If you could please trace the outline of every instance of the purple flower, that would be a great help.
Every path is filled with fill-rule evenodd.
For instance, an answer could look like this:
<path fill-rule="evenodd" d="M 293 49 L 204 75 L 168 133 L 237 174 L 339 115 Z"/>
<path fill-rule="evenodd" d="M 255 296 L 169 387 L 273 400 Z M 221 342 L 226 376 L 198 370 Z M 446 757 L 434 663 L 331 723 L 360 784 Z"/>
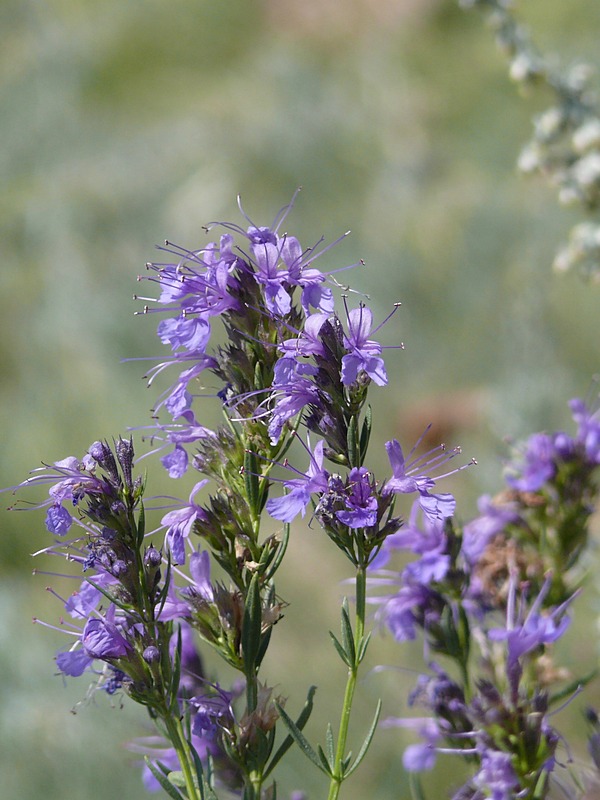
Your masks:
<path fill-rule="evenodd" d="M 431 517 L 424 513 L 419 502 L 414 501 L 408 521 L 401 530 L 387 536 L 379 553 L 370 566 L 371 570 L 381 569 L 388 563 L 391 552 L 397 549 L 408 549 L 429 559 L 440 559 L 440 563 L 446 564 L 443 575 L 447 569 L 449 558 L 445 553 L 447 539 L 444 529 L 444 518 Z"/>
<path fill-rule="evenodd" d="M 341 378 L 344 385 L 349 385 L 356 381 L 360 372 L 364 372 L 379 386 L 385 385 L 388 381 L 383 360 L 380 356 L 382 349 L 381 345 L 374 341 L 368 339 L 372 325 L 372 311 L 362 304 L 357 308 L 348 312 L 348 333 L 344 336 L 346 346 L 350 352 L 342 358 Z"/>
<path fill-rule="evenodd" d="M 62 673 L 71 677 L 80 677 L 88 667 L 92 664 L 93 660 L 83 649 L 78 648 L 73 650 L 58 653 L 56 657 L 56 662 L 58 667 Z"/>
<path fill-rule="evenodd" d="M 576 398 L 571 400 L 569 404 L 574 420 L 577 424 L 578 428 L 575 440 L 577 444 L 583 447 L 587 459 L 591 465 L 596 465 L 600 464 L 600 421 L 597 407 L 593 410 L 589 409 L 583 400 Z"/>
<path fill-rule="evenodd" d="M 287 523 L 291 522 L 299 513 L 304 517 L 309 502 L 313 494 L 326 491 L 328 482 L 328 472 L 323 469 L 324 453 L 324 443 L 321 439 L 315 446 L 314 451 L 310 452 L 310 445 L 307 445 L 307 450 L 310 456 L 310 463 L 306 473 L 300 473 L 288 464 L 285 464 L 301 477 L 283 481 L 284 487 L 289 490 L 287 494 L 279 498 L 273 498 L 267 501 L 266 508 L 267 512 L 274 518 Z"/>
<path fill-rule="evenodd" d="M 45 525 L 49 532 L 59 536 L 63 536 L 67 533 L 71 526 L 73 519 L 69 512 L 61 504 L 54 504 L 49 507 L 46 516 Z"/>
<path fill-rule="evenodd" d="M 523 457 L 523 463 L 512 463 L 509 468 L 514 474 L 509 474 L 506 479 L 509 486 L 520 491 L 538 491 L 545 483 L 553 478 L 556 472 L 556 453 L 553 436 L 542 433 L 538 433 L 533 435 L 528 439 Z"/>
<path fill-rule="evenodd" d="M 511 754 L 488 748 L 484 748 L 481 754 L 481 765 L 480 769 L 473 779 L 473 784 L 487 794 L 484 795 L 492 800 L 514 800 L 520 787 L 518 779 L 512 764 Z"/>
<path fill-rule="evenodd" d="M 336 512 L 336 516 L 339 521 L 351 528 L 361 528 L 374 526 L 377 522 L 377 514 L 378 506 L 377 497 L 374 493 L 374 489 L 369 471 L 363 467 L 352 469 L 347 480 L 349 491 L 345 493 L 344 501 L 348 510 Z"/>
<path fill-rule="evenodd" d="M 418 493 L 420 506 L 428 517 L 438 519 L 452 516 L 455 509 L 455 501 L 453 495 L 446 493 L 440 493 L 434 494 L 429 491 L 435 486 L 435 481 L 420 471 L 426 468 L 436 468 L 453 458 L 459 451 L 448 452 L 442 447 L 436 448 L 423 456 L 411 462 L 406 463 L 401 446 L 397 440 L 391 440 L 386 443 L 386 448 L 394 476 L 386 482 L 382 490 L 383 496 L 393 493 Z M 430 457 L 433 452 L 437 455 Z"/>
<path fill-rule="evenodd" d="M 517 692 L 521 674 L 520 658 L 541 646 L 550 644 L 558 640 L 569 626 L 570 618 L 564 613 L 575 596 L 575 594 L 548 614 L 540 614 L 543 602 L 551 587 L 552 579 L 550 575 L 546 578 L 538 596 L 525 617 L 524 608 L 525 598 L 522 594 L 520 607 L 516 609 L 516 577 L 512 575 L 510 581 L 507 609 L 506 627 L 489 629 L 488 636 L 494 641 L 507 641 L 507 673 L 513 693 Z"/>
<path fill-rule="evenodd" d="M 127 657 L 132 650 L 131 646 L 114 621 L 115 617 L 115 605 L 110 605 L 105 618 L 92 618 L 88 620 L 84 628 L 81 639 L 83 650 L 89 658 L 102 660 L 117 659 Z"/>
<path fill-rule="evenodd" d="M 433 718 L 388 718 L 381 723 L 382 728 L 399 727 L 413 729 L 424 741 L 418 744 L 410 745 L 405 749 L 402 760 L 404 768 L 410 772 L 431 770 L 435 765 L 437 757 L 437 749 L 442 739 L 442 735 L 437 724 Z"/>
<path fill-rule="evenodd" d="M 152 431 L 151 438 L 152 444 L 156 441 L 163 443 L 141 457 L 143 458 L 161 452 L 171 445 L 175 447 L 167 454 L 159 459 L 171 478 L 177 479 L 183 476 L 187 470 L 189 463 L 189 454 L 183 445 L 193 443 L 215 437 L 214 432 L 207 428 L 198 424 L 192 412 L 188 411 L 181 416 L 186 422 L 174 423 L 167 425 L 159 424 L 143 429 Z"/>
<path fill-rule="evenodd" d="M 118 582 L 115 577 L 106 572 L 101 572 L 96 574 L 89 580 L 84 580 L 79 589 L 71 595 L 65 604 L 65 609 L 73 618 L 82 619 L 87 619 L 96 608 L 104 596 L 101 590 Z"/>
<path fill-rule="evenodd" d="M 325 357 L 325 350 L 319 334 L 324 324 L 329 318 L 329 314 L 319 313 L 310 315 L 306 318 L 303 330 L 299 333 L 298 337 L 287 339 L 281 343 L 278 349 L 287 357 L 297 360 L 301 357 L 307 357 L 311 355 L 319 355 Z"/>
<path fill-rule="evenodd" d="M 202 598 L 206 601 L 212 603 L 214 600 L 214 591 L 210 579 L 210 560 L 208 551 L 195 551 L 190 558 L 190 572 L 193 582 L 193 589 L 194 593 Z"/>
<path fill-rule="evenodd" d="M 286 287 L 289 283 L 289 274 L 287 270 L 283 270 L 278 267 L 282 251 L 278 245 L 270 242 L 261 242 L 250 245 L 258 269 L 256 279 L 264 288 L 266 306 L 270 313 L 282 317 L 289 313 L 291 306 L 291 296 Z"/>
<path fill-rule="evenodd" d="M 233 693 L 224 691 L 218 685 L 206 684 L 204 691 L 191 698 L 189 702 L 193 710 L 192 723 L 192 733 L 198 736 L 215 737 L 221 728 L 233 722 L 233 713 L 231 705 Z"/>
<path fill-rule="evenodd" d="M 202 317 L 191 317 L 182 315 L 177 318 L 169 318 L 161 321 L 158 326 L 157 333 L 163 344 L 169 344 L 174 352 L 181 348 L 191 353 L 203 354 L 210 338 L 210 324 L 208 320 Z"/>
<path fill-rule="evenodd" d="M 51 466 L 46 466 L 32 471 L 32 476 L 14 488 L 18 489 L 34 485 L 50 483 L 54 484 L 49 489 L 49 499 L 34 506 L 35 509 L 49 506 L 46 518 L 46 526 L 50 532 L 62 536 L 67 532 L 73 521 L 71 515 L 60 505 L 66 501 L 75 506 L 87 495 L 98 495 L 111 494 L 112 490 L 107 481 L 95 474 L 97 461 L 87 452 L 81 460 L 71 456 L 56 462 Z"/>
<path fill-rule="evenodd" d="M 193 496 L 209 481 L 205 479 L 195 484 L 190 494 L 188 503 L 183 506 L 168 513 L 162 518 L 161 524 L 167 528 L 165 542 L 171 553 L 175 562 L 179 564 L 184 564 L 186 559 L 185 552 L 185 542 L 191 532 L 196 521 L 207 521 L 207 515 L 203 508 L 193 502 Z"/>
<path fill-rule="evenodd" d="M 373 599 L 382 605 L 377 614 L 378 619 L 388 627 L 396 641 L 414 640 L 417 635 L 417 628 L 426 626 L 440 621 L 440 597 L 426 585 L 419 583 L 403 583 L 397 593 L 384 597 Z"/>
<path fill-rule="evenodd" d="M 507 525 L 517 523 L 520 518 L 516 510 L 516 504 L 511 503 L 495 504 L 489 495 L 484 495 L 477 500 L 480 515 L 465 525 L 463 530 L 462 553 L 467 561 L 472 565 L 476 564 L 489 543 L 496 535 L 504 530 Z"/>
<path fill-rule="evenodd" d="M 287 422 L 295 417 L 307 406 L 318 408 L 322 405 L 322 392 L 309 378 L 303 377 L 303 373 L 309 365 L 299 365 L 292 359 L 280 359 L 279 364 L 284 361 L 289 362 L 292 369 L 289 383 L 279 383 L 275 386 L 270 399 L 275 400 L 268 428 L 271 443 L 276 444 L 280 437 L 284 426 Z M 292 362 L 296 366 L 292 367 Z"/>

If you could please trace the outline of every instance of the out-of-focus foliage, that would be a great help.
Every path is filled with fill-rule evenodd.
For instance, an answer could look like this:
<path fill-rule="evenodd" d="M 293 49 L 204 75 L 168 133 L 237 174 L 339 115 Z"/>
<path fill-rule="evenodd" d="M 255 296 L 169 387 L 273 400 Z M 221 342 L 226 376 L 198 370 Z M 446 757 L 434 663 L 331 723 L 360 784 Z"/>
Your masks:
<path fill-rule="evenodd" d="M 479 13 L 461 11 L 454 0 L 309 0 L 126 2 L 6 0 L 0 7 L 0 219 L 3 263 L 0 269 L 0 400 L 3 411 L 0 483 L 11 486 L 42 461 L 82 454 L 92 441 L 147 423 L 153 398 L 140 378 L 145 363 L 118 363 L 121 358 L 161 354 L 152 318 L 133 318 L 135 278 L 164 237 L 194 248 L 208 241 L 201 226 L 213 220 L 235 218 L 238 192 L 253 219 L 268 222 L 299 185 L 304 186 L 287 226 L 308 247 L 323 233 L 329 242 L 350 227 L 354 234 L 329 256 L 331 267 L 365 259 L 367 266 L 342 277 L 370 297 L 381 319 L 398 299 L 404 306 L 384 330 L 385 345 L 405 341 L 406 350 L 388 355 L 391 387 L 381 394 L 376 437 L 400 436 L 409 445 L 432 420 L 443 439 L 461 444 L 481 465 L 453 482 L 467 516 L 475 493 L 496 488 L 501 439 L 568 422 L 566 398 L 583 393 L 598 364 L 596 291 L 574 277 L 551 274 L 553 256 L 574 220 L 544 185 L 516 177 L 515 162 L 522 144 L 530 137 L 532 114 L 545 107 L 544 97 L 519 97 Z M 40 629 L 20 633 L 32 613 L 52 620 L 60 607 L 43 594 L 43 577 L 28 578 L 29 553 L 42 546 L 46 536 L 40 514 L 4 514 L 1 573 L 12 581 L 2 595 L 2 701 L 0 705 L 0 774 L 10 776 L 8 795 L 25 800 L 145 796 L 118 744 L 141 732 L 115 709 L 82 708 L 74 721 L 68 711 L 86 689 L 73 683 L 66 694 L 52 677 L 51 653 L 59 641 Z M 273 674 L 287 691 L 290 679 L 309 682 L 322 683 L 328 637 L 302 644 L 304 674 L 284 627 L 300 624 L 303 637 L 330 606 L 332 627 L 345 566 L 321 542 L 317 531 L 297 528 L 287 614 Z M 523 0 L 517 8 L 542 50 L 598 64 L 599 5 L 593 0 Z M 352 789 L 382 799 L 402 796 L 398 736 L 380 733 L 368 766 Z M 149 494 L 173 491 L 152 463 Z M 366 686 L 365 720 L 380 688 Z M 301 783 L 305 766 L 299 761 L 298 774 L 285 776 L 290 788 Z M 403 651 L 387 649 L 388 661 L 405 664 Z M 400 678 L 396 696 L 404 702 L 406 688 Z"/>

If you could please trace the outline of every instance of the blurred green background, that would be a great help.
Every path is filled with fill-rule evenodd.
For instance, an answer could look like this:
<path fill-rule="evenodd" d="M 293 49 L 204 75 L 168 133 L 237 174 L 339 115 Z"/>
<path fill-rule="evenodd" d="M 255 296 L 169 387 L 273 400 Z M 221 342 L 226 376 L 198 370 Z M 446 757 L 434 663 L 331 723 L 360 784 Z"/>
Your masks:
<path fill-rule="evenodd" d="M 345 274 L 354 288 L 368 294 L 380 321 L 398 300 L 403 306 L 380 336 L 384 344 L 406 343 L 406 350 L 388 352 L 389 388 L 376 391 L 375 448 L 394 435 L 410 446 L 430 420 L 441 438 L 476 456 L 480 464 L 452 482 L 464 518 L 473 514 L 477 494 L 498 489 L 500 459 L 507 454 L 505 438 L 568 423 L 567 398 L 585 393 L 597 365 L 598 290 L 570 275 L 554 276 L 549 265 L 577 215 L 559 208 L 552 189 L 516 176 L 516 155 L 530 134 L 531 116 L 551 100 L 543 95 L 519 98 L 480 13 L 460 11 L 455 0 L 227 0 L 215 1 L 3 0 L 0 4 L 0 159 L 2 262 L 0 269 L 0 363 L 3 418 L 0 485 L 12 486 L 42 462 L 83 453 L 92 441 L 147 423 L 153 398 L 140 377 L 145 367 L 119 359 L 161 353 L 151 319 L 133 316 L 136 276 L 164 238 L 195 248 L 207 242 L 202 225 L 213 220 L 238 220 L 237 193 L 253 220 L 266 225 L 299 185 L 304 188 L 285 227 L 306 246 L 352 229 L 352 235 L 318 266 L 334 268 L 363 258 L 368 266 Z M 53 673 L 52 656 L 62 637 L 30 625 L 32 614 L 53 622 L 61 608 L 44 590 L 44 576 L 31 577 L 30 553 L 47 543 L 41 514 L 3 514 L 0 598 L 0 795 L 21 800 L 96 800 L 145 797 L 124 742 L 145 732 L 143 716 L 98 697 L 68 713 L 86 694 L 85 680 L 64 685 Z M 310 683 L 321 685 L 317 738 L 329 716 L 335 717 L 342 674 L 323 623 L 336 630 L 346 564 L 315 531 L 298 525 L 279 591 L 291 604 L 276 634 L 266 673 L 295 711 Z M 599 64 L 600 5 L 594 0 L 522 0 L 518 9 L 542 50 Z M 398 647 L 377 638 L 370 660 L 401 669 L 366 679 L 356 717 L 357 738 L 366 727 L 378 693 L 384 692 L 386 714 L 402 715 L 421 647 Z M 380 731 L 371 758 L 348 786 L 345 797 L 399 798 L 408 796 L 400 763 L 401 734 Z M 281 775 L 282 797 L 308 781 L 312 799 L 324 796 L 323 785 L 299 757 Z M 150 492 L 186 495 L 195 478 L 176 488 L 148 461 Z M 570 659 L 596 659 L 593 642 Z M 211 425 L 217 410 L 208 404 L 206 422 Z"/>

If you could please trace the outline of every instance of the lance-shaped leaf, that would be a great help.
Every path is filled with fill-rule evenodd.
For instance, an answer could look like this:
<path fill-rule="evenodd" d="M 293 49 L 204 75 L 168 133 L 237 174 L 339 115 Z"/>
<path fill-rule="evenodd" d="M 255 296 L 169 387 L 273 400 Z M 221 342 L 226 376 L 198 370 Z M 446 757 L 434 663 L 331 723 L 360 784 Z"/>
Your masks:
<path fill-rule="evenodd" d="M 321 771 L 328 775 L 328 777 L 333 777 L 330 771 L 322 762 L 320 757 L 294 722 L 279 704 L 276 704 L 278 710 L 284 723 L 288 729 L 291 735 L 307 758 Z"/>
<path fill-rule="evenodd" d="M 361 464 L 364 463 L 367 453 L 372 427 L 372 410 L 370 404 L 366 409 L 365 416 L 362 427 L 360 437 L 360 446 Z"/>
<path fill-rule="evenodd" d="M 349 462 L 351 467 L 360 467 L 360 452 L 358 438 L 358 428 L 356 416 L 352 416 L 347 430 L 347 447 Z"/>
<path fill-rule="evenodd" d="M 353 633 L 349 614 L 349 610 L 347 598 L 344 598 L 342 605 L 341 616 L 341 626 L 342 642 L 344 649 L 348 656 L 350 662 L 349 665 L 354 668 L 357 664 L 356 659 L 356 653 Z"/>
<path fill-rule="evenodd" d="M 181 636 L 181 626 L 178 626 L 177 635 L 177 643 L 175 649 L 173 663 L 173 668 L 170 685 L 168 689 L 170 709 L 176 713 L 179 713 L 179 700 L 181 665 L 182 637 Z"/>
<path fill-rule="evenodd" d="M 362 637 L 358 644 L 357 657 L 357 664 L 360 664 L 364 658 L 371 638 L 371 631 L 366 636 Z"/>
<path fill-rule="evenodd" d="M 245 602 L 241 635 L 241 640 L 245 673 L 250 676 L 255 670 L 261 642 L 262 611 L 260 593 L 259 576 L 256 572 L 252 578 Z"/>
<path fill-rule="evenodd" d="M 137 525 L 137 545 L 139 548 L 143 544 L 145 535 L 145 509 L 143 503 L 141 503 L 140 506 Z"/>
<path fill-rule="evenodd" d="M 352 661 L 350 657 L 346 652 L 343 646 L 339 641 L 332 631 L 329 631 L 329 634 L 338 653 L 343 662 L 352 670 L 353 665 Z"/>
<path fill-rule="evenodd" d="M 377 725 L 381 711 L 382 705 L 381 699 L 377 704 L 376 711 L 371 726 L 352 766 L 346 771 L 344 771 L 344 776 L 345 778 L 351 775 L 359 765 L 364 758 L 372 741 Z"/>
<path fill-rule="evenodd" d="M 313 699 L 317 686 L 310 686 L 305 703 L 303 708 L 295 723 L 298 730 L 302 730 L 310 717 L 313 709 Z M 289 734 L 284 740 L 272 758 L 270 763 L 262 775 L 266 778 L 289 749 L 294 742 L 294 738 Z"/>
<path fill-rule="evenodd" d="M 153 775 L 167 794 L 170 797 L 174 800 L 180 800 L 184 797 L 178 789 L 168 780 L 167 775 L 169 772 L 165 766 L 160 764 L 156 765 L 145 755 L 144 761 Z"/>
<path fill-rule="evenodd" d="M 201 800 L 218 800 L 218 799 L 212 788 L 212 763 L 209 757 L 206 771 L 196 750 L 190 742 L 189 745 L 194 760 L 200 793 Z"/>
<path fill-rule="evenodd" d="M 247 449 L 244 454 L 244 480 L 247 499 L 252 513 L 255 518 L 260 514 L 260 493 L 258 469 L 259 469 L 258 462 L 256 454 Z"/>

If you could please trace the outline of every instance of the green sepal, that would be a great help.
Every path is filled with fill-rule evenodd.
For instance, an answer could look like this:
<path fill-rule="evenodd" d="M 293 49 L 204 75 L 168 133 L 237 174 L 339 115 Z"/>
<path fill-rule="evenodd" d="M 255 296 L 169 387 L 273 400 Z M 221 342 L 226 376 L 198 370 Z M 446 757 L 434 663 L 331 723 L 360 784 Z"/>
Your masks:
<path fill-rule="evenodd" d="M 280 705 L 276 703 L 276 706 L 283 722 L 288 729 L 292 737 L 296 742 L 304 754 L 319 770 L 323 772 L 329 777 L 333 777 L 331 773 L 323 764 L 320 758 L 301 731 Z"/>
<path fill-rule="evenodd" d="M 262 610 L 261 605 L 259 575 L 255 573 L 252 578 L 245 600 L 241 637 L 243 660 L 245 674 L 249 676 L 255 673 L 261 642 Z"/>
<path fill-rule="evenodd" d="M 181 792 L 177 789 L 175 785 L 168 780 L 167 775 L 171 774 L 168 769 L 158 762 L 158 767 L 150 760 L 148 756 L 144 756 L 144 760 L 148 768 L 164 790 L 173 800 L 182 800 L 183 796 Z"/>
<path fill-rule="evenodd" d="M 300 714 L 297 719 L 295 724 L 298 730 L 302 730 L 310 717 L 313 709 L 313 699 L 317 687 L 313 685 L 309 688 L 304 706 Z M 270 763 L 263 773 L 265 779 L 289 749 L 295 740 L 291 735 L 286 737 L 272 758 Z"/>
<path fill-rule="evenodd" d="M 255 453 L 249 450 L 245 450 L 244 457 L 244 479 L 246 494 L 249 506 L 255 519 L 260 513 L 260 491 L 258 469 L 258 461 Z"/>
<path fill-rule="evenodd" d="M 341 611 L 341 627 L 342 643 L 349 660 L 349 666 L 354 668 L 357 664 L 356 657 L 356 652 L 353 633 L 349 614 L 349 610 L 347 598 L 344 598 Z"/>
<path fill-rule="evenodd" d="M 257 728 L 255 732 L 255 738 L 252 743 L 252 746 L 247 749 L 245 758 L 244 767 L 248 773 L 254 772 L 262 774 L 263 768 L 269 757 L 272 751 L 276 733 L 276 729 L 274 728 L 267 732 L 265 732 Z"/>
<path fill-rule="evenodd" d="M 344 778 L 350 776 L 356 769 L 364 758 L 369 748 L 373 738 L 381 712 L 382 704 L 381 700 L 378 701 L 374 717 L 372 723 L 354 762 L 348 770 L 344 770 Z"/>
<path fill-rule="evenodd" d="M 369 404 L 366 409 L 360 436 L 360 448 L 361 464 L 364 463 L 366 456 L 370 439 L 372 427 L 372 409 Z"/>

